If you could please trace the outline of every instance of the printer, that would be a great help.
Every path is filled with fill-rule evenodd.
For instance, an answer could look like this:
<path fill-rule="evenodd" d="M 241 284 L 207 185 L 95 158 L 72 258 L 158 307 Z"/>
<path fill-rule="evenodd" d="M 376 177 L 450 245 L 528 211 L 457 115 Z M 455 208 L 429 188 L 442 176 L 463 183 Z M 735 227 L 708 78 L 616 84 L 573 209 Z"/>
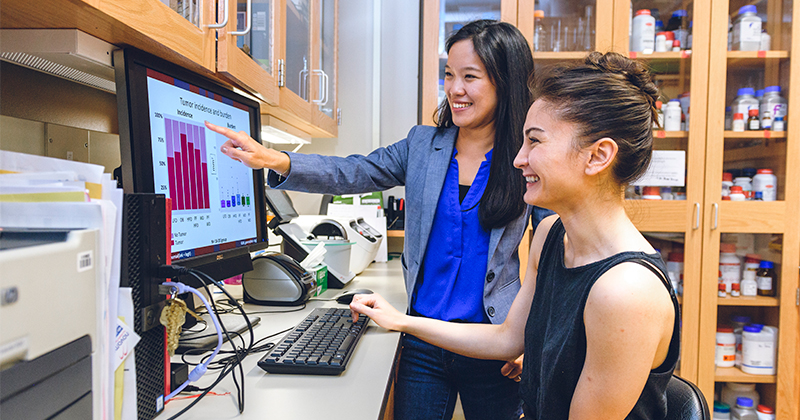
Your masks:
<path fill-rule="evenodd" d="M 298 261 L 303 261 L 311 251 L 308 245 L 316 239 L 313 235 L 294 222 L 299 216 L 287 194 L 283 191 L 265 187 L 265 197 L 269 208 L 274 216 L 269 222 L 268 227 L 283 238 L 282 252 Z M 349 268 L 349 255 L 346 264 L 331 264 L 326 261 L 328 268 L 328 275 L 327 279 L 329 288 L 342 288 L 356 276 Z"/>
<path fill-rule="evenodd" d="M 98 230 L 0 229 L 0 355 L 0 418 L 50 418 L 56 416 L 92 419 L 93 403 L 99 408 L 99 392 L 93 392 L 93 380 L 97 391 L 101 373 L 98 341 L 99 333 L 97 294 L 102 288 L 102 262 L 97 246 L 99 239 Z"/>
<path fill-rule="evenodd" d="M 375 259 L 384 236 L 378 230 L 369 224 L 362 217 L 354 218 L 334 216 L 314 215 L 303 215 L 296 218 L 294 222 L 306 231 L 311 233 L 316 239 L 342 239 L 355 242 L 350 253 L 350 270 L 358 275 Z"/>

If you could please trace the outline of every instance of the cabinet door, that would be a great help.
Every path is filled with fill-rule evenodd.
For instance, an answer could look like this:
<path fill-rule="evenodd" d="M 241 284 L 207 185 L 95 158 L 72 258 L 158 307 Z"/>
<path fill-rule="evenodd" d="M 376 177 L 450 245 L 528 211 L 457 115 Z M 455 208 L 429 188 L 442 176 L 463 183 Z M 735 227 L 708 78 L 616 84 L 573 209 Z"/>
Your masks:
<path fill-rule="evenodd" d="M 207 26 L 216 23 L 214 11 L 214 2 L 209 0 L 204 1 L 190 0 L 163 2 L 156 0 L 97 0 L 93 2 L 98 10 L 126 25 L 175 54 L 185 57 L 209 71 L 215 72 L 215 42 L 216 30 Z M 125 44 L 130 44 L 132 40 L 128 40 Z"/>
<path fill-rule="evenodd" d="M 218 73 L 227 79 L 244 88 L 263 101 L 272 105 L 278 105 L 278 90 L 275 61 L 275 19 L 278 0 L 227 0 L 230 18 L 227 26 L 219 32 L 217 69 Z M 250 2 L 250 10 L 246 7 Z"/>
<path fill-rule="evenodd" d="M 302 120 L 310 123 L 312 119 L 312 108 L 310 83 L 312 79 L 312 21 L 311 0 L 284 0 L 281 12 L 282 51 L 283 67 L 283 84 L 280 90 L 280 107 L 296 116 Z"/>
<path fill-rule="evenodd" d="M 733 46 L 753 51 L 728 51 L 728 21 L 736 22 L 740 7 L 747 5 L 745 1 L 713 0 L 712 6 L 709 68 L 709 91 L 704 210 L 704 246 L 698 384 L 709 399 L 726 382 L 756 383 L 762 402 L 775 408 L 778 419 L 798 418 L 800 399 L 798 384 L 798 313 L 796 307 L 798 279 L 798 213 L 800 206 L 798 191 L 800 172 L 798 136 L 800 132 L 794 125 L 800 121 L 800 102 L 796 91 L 800 82 L 799 66 L 795 57 L 800 53 L 800 28 L 793 24 L 800 16 L 800 10 L 787 1 L 769 0 L 755 3 L 756 15 L 771 38 L 771 48 L 762 50 L 743 45 Z M 778 327 L 778 345 L 777 371 L 775 375 L 751 375 L 738 368 L 714 368 L 716 327 L 728 324 L 733 315 L 748 315 L 753 323 L 761 323 Z M 714 297 L 718 286 L 719 252 L 723 243 L 736 243 L 738 256 L 753 252 L 776 266 L 775 297 L 752 299 Z M 742 88 L 763 89 L 769 86 L 779 86 L 783 97 L 789 100 L 785 131 L 757 129 L 740 132 L 727 128 L 726 109 L 736 97 L 747 93 Z M 771 169 L 778 180 L 775 201 L 723 201 L 723 173 L 730 173 L 735 177 L 750 177 L 757 169 Z M 759 107 L 759 116 L 764 117 L 765 107 Z"/>
<path fill-rule="evenodd" d="M 325 131 L 330 132 L 334 137 L 337 133 L 338 119 L 338 103 L 337 90 L 338 68 L 338 0 L 314 0 L 313 15 L 314 24 L 312 33 L 313 45 L 313 65 L 310 78 L 312 101 L 315 107 L 313 121 L 314 125 Z"/>
<path fill-rule="evenodd" d="M 665 260 L 669 260 L 671 250 L 674 261 L 683 253 L 682 316 L 680 376 L 692 381 L 697 379 L 699 317 L 700 317 L 703 240 L 702 208 L 704 192 L 706 116 L 708 83 L 708 50 L 709 26 L 696 24 L 693 36 L 692 50 L 646 54 L 629 51 L 630 38 L 631 10 L 647 9 L 653 15 L 666 19 L 673 15 L 689 15 L 678 28 L 687 30 L 692 19 L 696 22 L 710 22 L 710 5 L 706 2 L 688 3 L 688 7 L 669 1 L 616 0 L 612 9 L 625 13 L 615 13 L 612 43 L 616 51 L 643 62 L 650 68 L 660 92 L 660 101 L 665 104 L 674 99 L 679 109 L 675 127 L 663 125 L 654 130 L 653 148 L 654 154 L 653 168 L 660 168 L 667 160 L 678 166 L 674 172 L 650 176 L 636 182 L 636 186 L 626 192 L 628 213 L 639 229 L 661 250 Z M 661 196 L 661 200 L 644 200 Z M 679 171 L 683 165 L 685 172 Z"/>
<path fill-rule="evenodd" d="M 581 0 L 575 1 L 553 0 L 519 0 L 517 27 L 529 41 L 535 62 L 583 58 L 587 52 L 596 50 L 603 51 L 611 50 L 612 45 L 613 12 L 614 0 Z"/>
<path fill-rule="evenodd" d="M 493 19 L 516 24 L 517 5 L 515 0 L 489 0 L 478 3 L 470 0 L 424 0 L 422 4 L 423 9 L 421 47 L 421 63 L 422 73 L 420 79 L 420 114 L 418 120 L 420 124 L 434 125 L 434 115 L 439 105 L 445 99 L 444 88 L 444 69 L 447 59 L 447 54 L 445 50 L 445 43 L 448 36 L 468 22 L 479 19 Z"/>

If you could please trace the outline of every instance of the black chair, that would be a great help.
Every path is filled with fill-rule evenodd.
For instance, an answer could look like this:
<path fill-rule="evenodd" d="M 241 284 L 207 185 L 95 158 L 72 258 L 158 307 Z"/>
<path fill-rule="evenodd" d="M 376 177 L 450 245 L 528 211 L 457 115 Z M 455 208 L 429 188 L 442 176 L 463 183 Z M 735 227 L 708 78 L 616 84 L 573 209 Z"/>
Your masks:
<path fill-rule="evenodd" d="M 677 376 L 673 376 L 668 383 L 666 392 L 667 400 L 667 420 L 712 420 L 706 399 L 698 387 L 692 383 L 684 379 Z"/>

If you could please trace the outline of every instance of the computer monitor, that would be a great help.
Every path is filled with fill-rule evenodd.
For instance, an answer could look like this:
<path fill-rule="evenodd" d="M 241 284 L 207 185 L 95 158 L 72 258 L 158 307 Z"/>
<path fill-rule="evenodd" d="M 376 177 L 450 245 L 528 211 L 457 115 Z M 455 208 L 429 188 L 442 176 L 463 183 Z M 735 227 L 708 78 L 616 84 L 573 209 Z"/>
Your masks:
<path fill-rule="evenodd" d="M 204 127 L 204 120 L 246 133 L 258 141 L 261 129 L 259 104 L 219 84 L 186 69 L 134 49 L 115 51 L 114 59 L 118 104 L 123 188 L 125 192 L 161 193 L 172 200 L 171 232 L 172 238 L 170 253 L 173 263 L 198 269 L 219 280 L 252 270 L 249 252 L 268 247 L 263 170 L 253 170 L 221 153 L 219 148 L 228 139 Z"/>
<path fill-rule="evenodd" d="M 299 217 L 299 216 L 289 196 L 285 191 L 272 189 L 267 186 L 265 189 L 266 203 L 272 212 L 274 216 L 273 220 L 270 222 L 269 227 L 274 229 L 278 224 L 290 222 L 293 219 Z"/>

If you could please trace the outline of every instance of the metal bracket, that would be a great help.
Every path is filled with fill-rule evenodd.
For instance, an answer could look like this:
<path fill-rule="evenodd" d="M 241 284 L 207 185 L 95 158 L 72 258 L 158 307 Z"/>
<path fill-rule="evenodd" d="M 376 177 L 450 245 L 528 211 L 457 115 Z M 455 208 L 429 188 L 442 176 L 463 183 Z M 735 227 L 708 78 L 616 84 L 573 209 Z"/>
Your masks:
<path fill-rule="evenodd" d="M 341 109 L 342 108 L 337 108 L 336 115 L 337 122 L 337 126 L 339 126 L 342 124 Z"/>
<path fill-rule="evenodd" d="M 285 60 L 283 59 L 279 59 L 278 62 L 278 86 L 281 87 L 285 87 Z"/>

